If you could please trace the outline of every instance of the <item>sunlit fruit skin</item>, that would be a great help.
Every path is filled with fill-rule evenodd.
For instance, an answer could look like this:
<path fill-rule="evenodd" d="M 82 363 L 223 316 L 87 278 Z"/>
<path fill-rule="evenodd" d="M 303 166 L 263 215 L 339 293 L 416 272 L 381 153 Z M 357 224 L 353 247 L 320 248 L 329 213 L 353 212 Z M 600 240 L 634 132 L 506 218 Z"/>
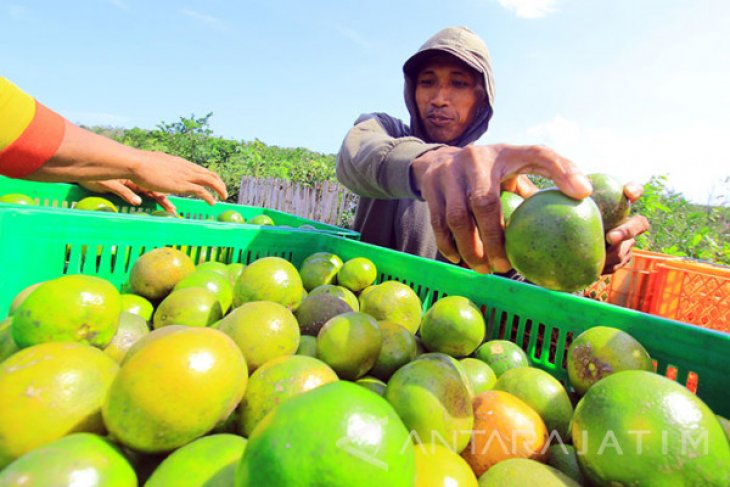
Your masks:
<path fill-rule="evenodd" d="M 394 322 L 402 326 L 414 335 L 418 330 L 421 323 L 422 305 L 420 298 L 410 287 L 397 281 L 385 281 L 380 284 L 371 286 L 360 295 L 359 301 L 360 311 L 371 315 L 377 320 Z"/>
<path fill-rule="evenodd" d="M 604 232 L 599 209 L 592 199 L 575 200 L 554 189 L 546 189 L 533 194 L 515 209 L 505 230 L 505 248 L 507 256 L 514 268 L 529 281 L 551 290 L 571 292 L 583 289 L 597 280 L 604 266 L 606 254 Z"/>
<path fill-rule="evenodd" d="M 117 213 L 118 211 L 117 207 L 112 202 L 105 198 L 94 196 L 90 196 L 82 199 L 74 205 L 74 208 L 80 210 L 85 210 L 109 212 Z"/>
<path fill-rule="evenodd" d="M 304 261 L 300 267 L 299 271 L 304 287 L 308 291 L 322 285 L 335 284 L 336 280 L 337 274 L 341 266 L 326 257 L 320 257 L 318 258 L 309 258 Z"/>
<path fill-rule="evenodd" d="M 148 322 L 151 321 L 154 310 L 152 303 L 144 297 L 134 294 L 124 293 L 126 294 L 121 294 L 122 310 L 140 316 Z"/>
<path fill-rule="evenodd" d="M 628 370 L 615 373 L 594 384 L 577 404 L 571 426 L 572 438 L 583 473 L 592 485 L 601 486 L 628 485 L 671 485 L 730 486 L 730 445 L 719 422 L 711 410 L 702 401 L 683 386 L 665 377 L 649 371 Z"/>
<path fill-rule="evenodd" d="M 195 265 L 188 255 L 179 250 L 167 247 L 162 247 L 145 253 L 136 260 L 130 272 L 129 282 L 134 292 L 150 300 L 155 301 L 162 299 L 170 293 L 174 287 L 182 278 L 195 271 Z"/>
<path fill-rule="evenodd" d="M 98 349 L 81 343 L 52 342 L 36 345 L 19 351 L 0 364 L 0 388 L 2 398 L 0 402 L 0 468 L 29 451 L 74 432 L 104 432 L 101 414 L 102 404 L 119 369 L 118 363 Z"/>
<path fill-rule="evenodd" d="M 478 359 L 468 357 L 460 360 L 466 374 L 472 387 L 473 394 L 475 395 L 492 389 L 497 381 L 496 375 L 490 366 L 486 363 Z"/>
<path fill-rule="evenodd" d="M 258 301 L 243 304 L 221 320 L 218 329 L 230 336 L 241 350 L 247 363 L 250 374 L 267 362 L 276 358 L 295 354 L 298 347 L 300 338 L 299 326 L 294 316 L 289 309 L 277 303 L 265 301 Z"/>
<path fill-rule="evenodd" d="M 469 299 L 459 296 L 448 296 L 439 300 L 424 314 L 421 325 L 421 336 L 423 343 L 429 351 L 444 353 L 457 358 L 461 358 L 470 355 L 483 342 L 486 331 L 485 321 L 480 311 Z"/>
<path fill-rule="evenodd" d="M 267 215 L 261 214 L 255 216 L 248 220 L 247 224 L 248 223 L 252 225 L 264 225 L 271 226 L 275 225 L 273 219 Z"/>
<path fill-rule="evenodd" d="M 309 261 L 318 259 L 323 258 L 329 261 L 338 269 L 342 267 L 343 263 L 342 259 L 337 255 L 333 253 L 329 252 L 321 251 L 323 252 L 316 252 L 306 257 L 302 262 L 300 267 L 306 265 Z"/>
<path fill-rule="evenodd" d="M 218 297 L 206 287 L 189 287 L 172 291 L 157 307 L 153 316 L 153 325 L 155 329 L 175 324 L 196 327 L 202 327 L 209 326 L 221 319 L 223 315 Z"/>
<path fill-rule="evenodd" d="M 638 370 L 653 371 L 652 360 L 645 348 L 629 334 L 619 329 L 603 326 L 596 326 L 586 330 L 575 338 L 568 349 L 567 370 L 570 383 L 579 395 L 585 394 L 587 390 L 600 380 L 614 373 L 624 370 Z"/>
<path fill-rule="evenodd" d="M 304 296 L 304 290 L 301 278 L 296 268 L 288 261 L 279 257 L 264 257 L 255 261 L 243 269 L 234 286 L 234 305 L 239 306 L 250 301 L 271 301 L 276 302 L 294 311 L 298 308 Z"/>
<path fill-rule="evenodd" d="M 168 487 L 185 485 L 210 486 L 231 486 L 235 480 L 235 472 L 245 449 L 247 440 L 237 435 L 229 434 L 215 434 L 200 438 L 176 450 L 161 462 L 144 485 L 148 487 Z"/>
<path fill-rule="evenodd" d="M 530 365 L 529 360 L 525 352 L 516 344 L 507 340 L 489 340 L 478 347 L 474 354 L 474 357 L 488 364 L 499 378 L 504 372 L 513 368 L 526 367 Z"/>
<path fill-rule="evenodd" d="M 12 193 L 10 194 L 0 195 L 0 203 L 8 203 L 20 205 L 32 206 L 36 206 L 36 203 L 34 199 L 24 194 L 16 193 Z"/>
<path fill-rule="evenodd" d="M 26 287 L 14 297 L 9 309 L 8 314 L 9 316 L 14 314 L 15 312 L 30 294 L 44 282 L 39 282 Z"/>
<path fill-rule="evenodd" d="M 309 296 L 314 296 L 322 294 L 330 295 L 342 300 L 348 304 L 352 311 L 359 311 L 359 301 L 353 292 L 343 286 L 335 285 L 322 285 L 324 286 L 319 286 L 313 289 L 309 292 Z"/>
<path fill-rule="evenodd" d="M 128 351 L 118 375 L 112 385 L 102 410 L 104 421 L 112 437 L 132 449 L 147 453 L 159 453 L 173 450 L 208 432 L 220 421 L 226 418 L 243 397 L 248 379 L 248 371 L 242 353 L 230 337 L 215 329 L 172 325 L 154 331 L 139 341 Z"/>
<path fill-rule="evenodd" d="M 346 381 L 339 381 L 322 386 L 284 402 L 261 421 L 250 436 L 239 468 L 236 487 L 284 486 L 355 487 L 413 487 L 415 475 L 415 456 L 408 432 L 391 407 L 384 399 L 360 386 Z"/>
<path fill-rule="evenodd" d="M 544 487 L 581 487 L 573 479 L 552 467 L 535 460 L 520 458 L 512 458 L 500 462 L 479 477 L 479 487 L 535 486 Z"/>
<path fill-rule="evenodd" d="M 540 369 L 529 367 L 523 367 L 508 370 L 501 375 L 494 386 L 494 390 L 500 390 L 510 393 L 523 401 L 537 412 L 543 420 L 551 435 L 559 435 L 560 441 L 569 442 L 569 425 L 573 412 L 573 407 L 565 387 L 556 379 L 547 372 Z"/>
<path fill-rule="evenodd" d="M 500 202 L 502 206 L 502 210 L 503 218 L 506 225 L 510 217 L 514 211 L 525 199 L 515 193 L 508 191 L 502 191 L 500 197 Z"/>
<path fill-rule="evenodd" d="M 345 262 L 338 272 L 337 279 L 339 285 L 343 286 L 353 292 L 358 292 L 373 284 L 377 277 L 377 269 L 374 263 L 369 259 L 362 257 L 356 257 Z"/>
<path fill-rule="evenodd" d="M 117 330 L 121 308 L 121 298 L 119 292 L 110 282 L 94 276 L 78 275 L 67 275 L 43 283 L 28 296 L 13 315 L 12 335 L 20 348 L 52 341 L 75 341 L 103 348 L 109 343 Z"/>
<path fill-rule="evenodd" d="M 382 333 L 376 320 L 369 315 L 359 312 L 350 312 L 336 316 L 325 323 L 318 334 L 316 344 L 316 353 L 318 358 L 332 367 L 340 378 L 351 380 L 355 380 L 363 376 L 371 369 L 378 357 L 382 344 Z"/>
<path fill-rule="evenodd" d="M 512 458 L 524 458 L 542 461 L 546 460 L 549 445 L 547 428 L 538 413 L 517 397 L 502 391 L 491 390 L 475 396 L 473 401 L 474 417 L 474 433 L 469 443 L 461 454 L 470 465 L 476 475 L 480 476 L 493 466 L 504 460 Z"/>
<path fill-rule="evenodd" d="M 448 448 L 438 443 L 414 445 L 416 460 L 416 476 L 415 487 L 478 487 L 477 479 L 471 468 L 462 457 Z"/>
<path fill-rule="evenodd" d="M 629 216 L 631 205 L 629 199 L 625 196 L 623 185 L 615 178 L 609 175 L 599 173 L 587 174 L 587 176 L 593 188 L 592 198 L 598 207 L 602 217 L 604 231 L 607 232 L 615 228 L 625 221 Z"/>
<path fill-rule="evenodd" d="M 253 431 L 256 425 L 272 410 L 285 401 L 325 384 L 339 380 L 335 372 L 326 364 L 320 360 L 311 357 L 298 355 L 277 358 L 266 363 L 254 372 L 250 377 L 246 393 L 240 405 L 240 431 L 242 435 L 248 437 Z"/>
<path fill-rule="evenodd" d="M 394 408 L 403 422 L 412 434 L 414 441 L 426 443 L 440 442 L 456 452 L 461 452 L 469 442 L 474 419 L 471 398 L 472 394 L 466 383 L 468 379 L 460 368 L 458 361 L 444 354 L 430 353 L 421 356 L 397 370 L 389 380 L 384 396 Z"/>
<path fill-rule="evenodd" d="M 245 223 L 244 217 L 238 212 L 234 210 L 225 210 L 218 215 L 216 219 L 217 221 L 221 222 L 236 223 L 241 224 Z"/>
<path fill-rule="evenodd" d="M 194 272 L 186 276 L 177 283 L 172 291 L 193 287 L 200 287 L 205 288 L 215 294 L 219 301 L 222 314 L 225 315 L 230 309 L 233 299 L 233 286 L 224 271 L 222 274 L 220 271 L 201 269 L 199 265 Z"/>
<path fill-rule="evenodd" d="M 137 487 L 138 481 L 136 473 L 121 451 L 107 439 L 93 433 L 73 433 L 33 450 L 16 460 L 0 472 L 0 486 L 66 486 L 81 485 L 82 480 L 87 481 L 82 485 L 114 487 Z"/>

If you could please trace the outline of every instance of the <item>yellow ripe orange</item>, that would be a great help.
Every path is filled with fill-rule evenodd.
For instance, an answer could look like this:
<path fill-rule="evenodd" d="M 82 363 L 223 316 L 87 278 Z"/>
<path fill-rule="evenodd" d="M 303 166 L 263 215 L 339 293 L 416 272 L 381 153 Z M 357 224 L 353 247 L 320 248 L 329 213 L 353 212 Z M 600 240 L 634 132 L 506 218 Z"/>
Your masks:
<path fill-rule="evenodd" d="M 111 387 L 108 398 L 102 409 L 104 421 L 112 437 L 130 448 L 147 453 L 165 452 L 179 447 L 207 433 L 220 421 L 226 418 L 240 401 L 246 389 L 248 378 L 248 371 L 244 357 L 234 341 L 224 333 L 216 329 L 172 325 L 154 331 L 140 340 L 127 352 L 118 375 Z"/>
<path fill-rule="evenodd" d="M 461 457 L 450 449 L 437 443 L 415 444 L 416 472 L 415 487 L 478 487 L 477 478 L 467 462 Z"/>
<path fill-rule="evenodd" d="M 546 460 L 548 445 L 548 431 L 540 415 L 524 402 L 515 396 L 503 391 L 490 390 L 475 396 L 473 400 L 474 420 L 473 435 L 468 445 L 460 454 L 467 461 L 476 475 L 480 476 L 492 466 L 503 460 L 511 458 L 526 458 L 541 461 Z"/>

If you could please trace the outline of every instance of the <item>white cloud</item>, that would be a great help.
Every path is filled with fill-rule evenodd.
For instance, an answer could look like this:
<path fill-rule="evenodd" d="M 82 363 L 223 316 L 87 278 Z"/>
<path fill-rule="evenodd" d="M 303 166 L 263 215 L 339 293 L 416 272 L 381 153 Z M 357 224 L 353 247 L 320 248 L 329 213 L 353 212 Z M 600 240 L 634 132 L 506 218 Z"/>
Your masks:
<path fill-rule="evenodd" d="M 180 13 L 193 19 L 201 23 L 214 30 L 223 31 L 227 30 L 222 20 L 217 17 L 207 14 L 199 12 L 189 9 L 181 9 Z"/>
<path fill-rule="evenodd" d="M 502 7 L 514 13 L 519 17 L 524 18 L 538 18 L 543 17 L 555 11 L 556 0 L 497 0 Z"/>
<path fill-rule="evenodd" d="M 526 143 L 539 143 L 549 146 L 573 161 L 586 173 L 597 172 L 612 174 L 624 181 L 646 182 L 653 176 L 668 175 L 668 185 L 693 202 L 705 204 L 712 197 L 715 204 L 730 202 L 729 185 L 727 179 L 730 175 L 730 155 L 723 142 L 730 128 L 726 127 L 695 125 L 645 134 L 640 136 L 620 132 L 610 128 L 585 126 L 557 114 L 553 119 L 530 128 L 519 138 Z"/>
<path fill-rule="evenodd" d="M 121 10 L 128 11 L 130 10 L 128 5 L 126 4 L 124 0 L 110 0 L 110 3 L 114 6 Z"/>

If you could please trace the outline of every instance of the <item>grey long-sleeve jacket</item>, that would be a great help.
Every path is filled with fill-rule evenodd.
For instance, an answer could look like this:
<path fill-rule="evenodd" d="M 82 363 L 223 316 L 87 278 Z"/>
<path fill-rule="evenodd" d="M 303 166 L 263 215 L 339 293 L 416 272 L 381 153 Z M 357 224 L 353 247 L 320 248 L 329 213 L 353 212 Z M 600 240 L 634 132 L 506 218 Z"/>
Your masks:
<path fill-rule="evenodd" d="M 337 177 L 342 184 L 361 196 L 355 219 L 354 228 L 361 233 L 363 241 L 429 258 L 440 257 L 432 230 L 428 206 L 413 190 L 410 178 L 410 165 L 413 160 L 426 152 L 444 145 L 431 143 L 419 119 L 415 101 L 415 80 L 421 63 L 431 55 L 445 52 L 454 56 L 482 74 L 487 95 L 479 108 L 472 124 L 453 145 L 463 147 L 475 141 L 485 133 L 493 112 L 494 88 L 490 57 L 485 44 L 476 34 L 464 27 L 451 27 L 442 30 L 429 39 L 403 66 L 405 79 L 404 98 L 411 118 L 409 126 L 395 118 L 383 113 L 373 113 L 361 115 L 347 134 L 337 157 Z"/>

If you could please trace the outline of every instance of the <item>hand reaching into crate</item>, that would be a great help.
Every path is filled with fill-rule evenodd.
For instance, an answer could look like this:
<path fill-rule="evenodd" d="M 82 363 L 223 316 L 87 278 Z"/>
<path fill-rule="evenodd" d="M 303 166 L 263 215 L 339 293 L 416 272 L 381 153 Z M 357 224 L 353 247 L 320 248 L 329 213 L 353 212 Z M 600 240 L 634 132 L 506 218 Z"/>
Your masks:
<path fill-rule="evenodd" d="M 216 173 L 182 158 L 158 152 L 135 149 L 77 126 L 38 102 L 6 79 L 0 77 L 0 174 L 16 178 L 44 181 L 68 182 L 103 181 L 95 185 L 116 193 L 134 205 L 134 196 L 129 192 L 143 190 L 162 203 L 163 193 L 171 193 L 197 196 L 212 205 L 216 202 L 209 190 L 215 191 L 222 199 L 227 198 L 226 186 Z M 123 181 L 129 181 L 136 186 L 136 190 Z M 122 180 L 113 183 L 108 180 Z"/>
<path fill-rule="evenodd" d="M 80 181 L 79 185 L 90 191 L 98 193 L 111 193 L 115 194 L 130 204 L 135 206 L 141 204 L 142 200 L 141 196 L 149 198 L 154 200 L 167 211 L 176 214 L 177 210 L 175 206 L 164 193 L 148 190 L 136 184 L 129 180 L 119 179 L 112 180 L 90 181 Z"/>

